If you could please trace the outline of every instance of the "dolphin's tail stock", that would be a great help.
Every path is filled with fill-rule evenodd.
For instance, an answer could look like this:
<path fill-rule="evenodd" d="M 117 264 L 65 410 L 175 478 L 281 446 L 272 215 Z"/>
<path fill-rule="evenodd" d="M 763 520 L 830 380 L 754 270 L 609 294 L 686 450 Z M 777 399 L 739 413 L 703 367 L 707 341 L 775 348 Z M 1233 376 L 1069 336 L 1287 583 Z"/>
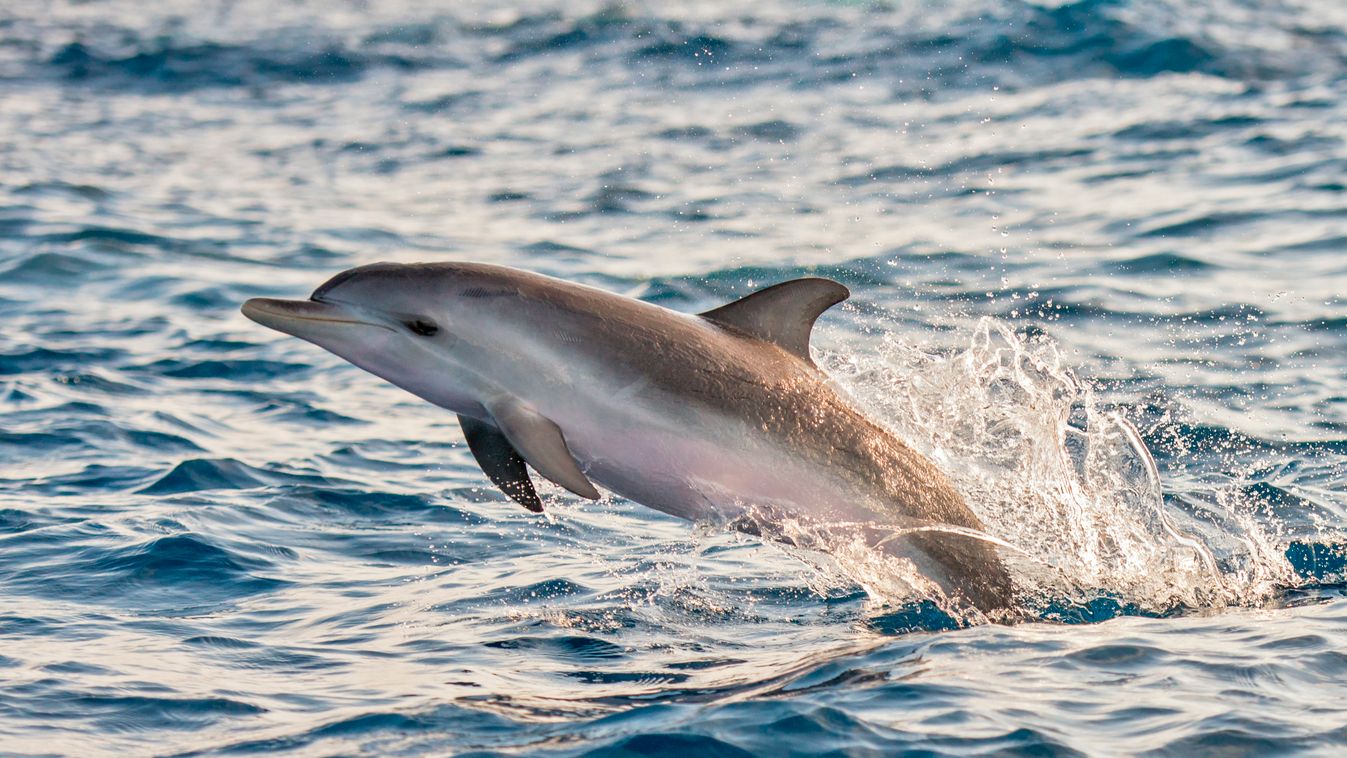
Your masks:
<path fill-rule="evenodd" d="M 933 528 L 914 532 L 885 543 L 886 551 L 899 554 L 913 553 L 926 576 L 933 578 L 955 605 L 962 609 L 972 608 L 984 613 L 992 622 L 1011 622 L 1018 616 L 1014 583 L 993 542 L 982 535 L 955 529 Z"/>
<path fill-rule="evenodd" d="M 977 610 L 993 622 L 1009 623 L 1020 619 L 1020 613 L 1015 594 L 1015 585 L 1008 570 L 997 551 L 997 542 L 981 531 L 927 522 L 889 529 L 871 528 L 866 530 L 870 544 L 890 555 L 909 560 L 916 565 L 922 574 L 935 582 L 958 611 Z"/>
<path fill-rule="evenodd" d="M 928 522 L 915 521 L 899 524 L 826 522 L 768 507 L 753 507 L 730 523 L 730 528 L 765 539 L 795 547 L 831 552 L 830 546 L 860 537 L 871 548 L 912 562 L 923 575 L 936 583 L 958 612 L 978 611 L 994 623 L 1013 623 L 1024 618 L 1016 599 L 1015 585 L 997 550 L 997 542 L 982 531 Z"/>

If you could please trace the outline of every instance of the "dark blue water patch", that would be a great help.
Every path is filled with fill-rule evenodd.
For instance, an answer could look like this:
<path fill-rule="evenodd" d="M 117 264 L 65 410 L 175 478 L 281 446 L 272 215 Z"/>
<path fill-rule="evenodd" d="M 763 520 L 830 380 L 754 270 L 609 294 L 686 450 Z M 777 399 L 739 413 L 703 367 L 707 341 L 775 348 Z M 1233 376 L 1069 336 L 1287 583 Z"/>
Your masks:
<path fill-rule="evenodd" d="M 143 247 L 148 247 L 170 252 L 199 248 L 206 243 L 196 240 L 181 240 L 132 229 L 100 226 L 83 226 L 67 232 L 53 232 L 38 236 L 34 240 L 52 245 L 71 246 L 83 245 L 93 249 L 109 249 L 117 251 L 125 251 Z M 222 249 L 223 243 L 210 243 Z"/>
<path fill-rule="evenodd" d="M 188 459 L 179 463 L 155 482 L 141 490 L 142 494 L 165 495 L 224 489 L 244 489 L 283 484 L 299 484 L 322 485 L 329 484 L 330 480 L 320 476 L 265 469 L 251 466 L 232 459 Z"/>
<path fill-rule="evenodd" d="M 201 350 L 211 352 L 233 352 L 251 349 L 255 347 L 256 343 L 236 339 L 214 338 L 198 338 L 185 343 L 180 348 L 187 350 Z"/>
<path fill-rule="evenodd" d="M 1120 274 L 1139 276 L 1146 276 L 1160 274 L 1175 274 L 1185 272 L 1202 272 L 1214 270 L 1220 266 L 1174 252 L 1162 252 L 1114 262 L 1107 267 Z"/>
<path fill-rule="evenodd" d="M 1098 645 L 1069 653 L 1054 662 L 1054 666 L 1080 666 L 1105 670 L 1110 672 L 1148 670 L 1157 665 L 1163 665 L 1171 658 L 1165 651 L 1149 645 L 1127 644 L 1118 643 Z"/>
<path fill-rule="evenodd" d="M 357 80 L 374 68 L 388 68 L 406 71 L 455 64 L 446 55 L 413 57 L 399 54 L 371 52 L 348 48 L 334 41 L 310 40 L 308 44 L 273 45 L 261 40 L 239 44 L 212 42 L 193 43 L 166 37 L 149 40 L 137 39 L 131 30 L 121 30 L 117 37 L 107 40 L 76 41 L 65 46 L 45 62 L 46 67 L 70 83 L 154 93 L 179 93 L 206 88 L 255 87 L 279 84 L 333 85 Z"/>
<path fill-rule="evenodd" d="M 34 336 L 50 344 L 85 344 L 103 339 L 109 341 L 125 338 L 162 334 L 167 330 L 171 320 L 162 315 L 151 315 L 138 318 L 119 319 L 110 321 L 99 321 L 92 318 L 63 328 L 51 328 L 44 325 L 34 330 Z"/>
<path fill-rule="evenodd" d="M 100 203 L 114 198 L 114 193 L 107 189 L 88 184 L 73 183 L 57 180 L 28 183 L 13 190 L 16 195 L 25 196 L 42 196 L 55 195 L 63 197 L 73 197 L 95 203 Z"/>
<path fill-rule="evenodd" d="M 108 363 L 124 356 L 124 351 L 116 348 L 103 348 L 87 347 L 76 349 L 53 349 L 45 347 L 33 347 L 6 354 L 0 354 L 0 375 L 12 375 L 25 373 L 46 372 L 58 369 L 64 369 L 76 371 L 85 370 L 90 366 Z"/>
<path fill-rule="evenodd" d="M 26 485 L 34 491 L 56 496 L 119 491 L 131 489 L 143 484 L 157 473 L 155 469 L 142 466 L 91 464 L 76 472 L 44 477 L 36 482 Z"/>
<path fill-rule="evenodd" d="M 1268 481 L 1255 481 L 1242 486 L 1240 490 L 1250 511 L 1273 523 L 1292 525 L 1317 522 L 1332 523 L 1336 520 L 1336 515 L 1332 509 Z"/>
<path fill-rule="evenodd" d="M 451 145 L 439 149 L 431 153 L 428 157 L 433 158 L 445 159 L 470 157 L 482 154 L 482 149 L 467 145 Z"/>
<path fill-rule="evenodd" d="M 750 49 L 735 40 L 705 32 L 690 32 L 677 24 L 671 24 L 664 29 L 656 30 L 650 36 L 656 37 L 656 41 L 641 46 L 632 53 L 631 59 L 636 62 L 652 60 L 669 61 L 681 61 L 699 66 L 722 65 L 734 58 L 741 58 Z"/>
<path fill-rule="evenodd" d="M 886 635 L 899 636 L 919 632 L 946 631 L 961 628 L 965 626 L 959 619 L 942 609 L 933 602 L 926 600 L 912 604 L 866 619 L 867 626 L 877 633 Z"/>
<path fill-rule="evenodd" d="M 0 273 L 0 285 L 53 285 L 58 283 L 64 287 L 99 276 L 105 275 L 112 268 L 110 264 L 99 262 L 89 257 L 57 252 L 41 252 L 27 256 L 14 265 Z"/>
<path fill-rule="evenodd" d="M 522 246 L 522 252 L 541 260 L 552 259 L 575 259 L 588 258 L 594 255 L 594 251 L 550 240 L 543 240 Z"/>
<path fill-rule="evenodd" d="M 1321 583 L 1347 581 L 1347 544 L 1322 544 L 1311 542 L 1296 541 L 1287 546 L 1285 554 L 1296 573 L 1302 578 Z"/>
<path fill-rule="evenodd" d="M 508 639 L 486 642 L 486 647 L 516 651 L 548 658 L 580 661 L 615 660 L 626 657 L 626 652 L 623 647 L 599 638 L 573 635 L 564 635 L 555 637 L 513 637 Z"/>
<path fill-rule="evenodd" d="M 17 534 L 47 527 L 77 524 L 83 520 L 79 517 L 58 515 L 42 512 L 9 508 L 0 509 L 0 537 Z"/>
<path fill-rule="evenodd" d="M 117 379 L 113 379 L 100 373 L 89 371 L 72 371 L 55 371 L 51 379 L 60 385 L 82 391 L 93 391 L 102 394 L 117 396 L 136 396 L 148 394 L 151 390 L 149 388 L 121 380 L 121 376 Z"/>
<path fill-rule="evenodd" d="M 250 754 L 295 751 L 325 740 L 337 740 L 346 745 L 351 740 L 382 735 L 407 737 L 411 735 L 451 731 L 461 736 L 457 742 L 442 742 L 441 745 L 481 745 L 510 744 L 517 741 L 519 723 L 491 711 L 452 704 L 444 704 L 418 711 L 400 712 L 393 711 L 371 712 L 332 721 L 299 734 L 260 740 L 246 740 L 212 749 L 211 754 Z M 468 754 L 455 746 L 454 753 L 462 755 Z M 186 753 L 192 755 L 205 753 Z"/>
<path fill-rule="evenodd" d="M 1252 115 L 1231 115 L 1218 118 L 1201 118 L 1188 121 L 1164 121 L 1150 120 L 1128 126 L 1112 133 L 1112 138 L 1149 143 L 1159 141 L 1197 139 L 1220 131 L 1245 129 L 1263 124 L 1265 119 Z"/>
<path fill-rule="evenodd" d="M 329 520 L 335 515 L 383 523 L 429 522 L 474 525 L 485 523 L 485 519 L 468 511 L 437 502 L 430 495 L 381 492 L 369 489 L 341 489 L 300 485 L 287 488 L 269 501 L 268 506 L 285 512 Z"/>
<path fill-rule="evenodd" d="M 496 27 L 477 27 L 479 31 L 508 40 L 509 47 L 495 58 L 499 62 L 510 62 L 540 55 L 548 55 L 619 42 L 644 33 L 623 12 L 605 9 L 589 15 L 576 18 L 565 18 L 559 15 L 545 14 L 521 18 L 508 25 Z"/>
<path fill-rule="evenodd" d="M 488 603 L 499 603 L 507 605 L 553 601 L 564 598 L 574 598 L 594 595 L 593 590 L 579 583 L 563 578 L 555 578 L 523 586 L 500 588 L 482 596 L 479 600 Z"/>
<path fill-rule="evenodd" d="M 694 755 L 712 758 L 752 758 L 755 754 L 728 742 L 709 736 L 675 733 L 650 733 L 623 738 L 605 746 L 582 753 L 588 758 L 633 758 L 637 756 L 677 756 Z M 773 754 L 786 754 L 778 744 Z"/>
<path fill-rule="evenodd" d="M 798 138 L 803 131 L 801 127 L 791 122 L 779 119 L 774 119 L 738 127 L 733 131 L 736 136 L 767 142 L 791 142 Z"/>
<path fill-rule="evenodd" d="M 376 446 L 356 445 L 340 447 L 323 456 L 323 460 L 344 468 L 357 467 L 361 469 L 384 472 L 426 470 L 426 462 L 418 455 L 408 455 L 421 450 L 421 446 L 415 443 L 408 443 L 404 449 L 390 451 L 381 445 Z M 380 453 L 398 455 L 406 460 L 391 460 L 379 456 Z"/>
<path fill-rule="evenodd" d="M 268 380 L 313 370 L 311 365 L 262 359 L 218 359 L 196 360 L 177 358 L 165 358 L 149 364 L 128 367 L 124 370 L 151 373 L 160 376 L 181 379 L 226 379 L 238 381 Z"/>
<path fill-rule="evenodd" d="M 465 90 L 467 91 L 452 92 L 424 99 L 405 101 L 401 104 L 402 108 L 414 112 L 439 115 L 446 114 L 454 114 L 460 112 L 470 112 L 482 104 L 484 93 L 478 90 Z"/>
<path fill-rule="evenodd" d="M 184 639 L 183 644 L 214 649 L 239 650 L 250 650 L 257 649 L 262 646 L 258 643 L 236 638 L 211 635 L 203 635 Z"/>
<path fill-rule="evenodd" d="M 313 397 L 307 393 L 288 393 L 280 394 L 266 391 L 227 389 L 206 389 L 206 394 L 245 399 L 256 404 L 251 410 L 261 421 L 270 422 L 279 421 L 304 425 L 315 424 L 334 424 L 355 425 L 368 424 L 366 420 L 351 417 L 332 410 L 315 406 L 310 401 Z"/>
<path fill-rule="evenodd" d="M 1156 755 L 1171 756 L 1212 755 L 1283 755 L 1300 754 L 1320 742 L 1315 739 L 1287 734 L 1286 729 L 1267 719 L 1248 719 L 1222 715 L 1202 719 L 1188 726 L 1189 734 L 1169 742 L 1154 751 Z"/>
<path fill-rule="evenodd" d="M 584 199 L 587 209 L 591 212 L 599 214 L 611 214 L 631 212 L 637 204 L 656 198 L 654 194 L 633 185 L 620 183 L 606 183 Z"/>
<path fill-rule="evenodd" d="M 1328 236 L 1277 247 L 1273 252 L 1285 252 L 1293 254 L 1308 252 L 1326 252 L 1334 254 L 1341 254 L 1347 251 L 1347 235 L 1331 235 Z"/>
<path fill-rule="evenodd" d="M 1316 318 L 1306 321 L 1284 322 L 1272 322 L 1271 325 L 1282 326 L 1296 326 L 1312 332 L 1339 334 L 1347 333 L 1347 316 L 1338 318 Z"/>
<path fill-rule="evenodd" d="M 983 62 L 1016 64 L 1016 59 L 1024 56 L 1057 59 L 1059 65 L 1074 72 L 1113 73 L 1129 76 L 1151 76 L 1164 72 L 1196 72 L 1226 74 L 1214 46 L 1195 39 L 1159 36 L 1150 30 L 1130 25 L 1113 14 L 1120 5 L 1110 0 L 1081 0 L 1054 7 L 1046 7 L 1025 3 L 1008 3 L 1010 32 L 976 40 L 970 56 Z M 978 25 L 979 31 L 994 29 L 995 25 Z"/>
<path fill-rule="evenodd" d="M 0 388 L 0 403 L 15 405 L 26 404 L 36 402 L 38 398 L 34 395 L 22 389 L 18 382 L 11 382 Z"/>
<path fill-rule="evenodd" d="M 39 596 L 65 599 L 80 598 L 87 602 L 109 602 L 142 609 L 199 608 L 277 589 L 287 583 L 256 573 L 274 568 L 271 562 L 222 548 L 197 535 L 185 534 L 159 538 L 133 545 L 105 546 L 103 540 L 95 540 L 92 545 L 71 550 L 72 534 L 56 541 L 29 541 L 22 547 L 29 555 L 30 569 L 19 576 L 9 572 L 8 582 L 18 591 Z M 43 546 L 64 545 L 62 559 L 53 562 L 49 553 L 45 563 L 32 560 L 32 555 L 43 550 Z"/>
<path fill-rule="evenodd" d="M 107 675 L 113 673 L 111 669 L 89 662 L 72 660 L 52 663 L 42 666 L 40 670 L 50 673 L 82 675 Z"/>
<path fill-rule="evenodd" d="M 179 698 L 142 695 L 104 694 L 77 695 L 72 692 L 61 699 L 70 710 L 68 717 L 89 721 L 113 732 L 166 729 L 173 730 L 197 730 L 226 719 L 234 720 L 265 713 L 265 708 L 241 701 L 223 698 Z"/>
<path fill-rule="evenodd" d="M 714 137 L 716 132 L 708 127 L 696 125 L 666 129 L 654 134 L 658 138 L 675 141 L 700 141 Z"/>
<path fill-rule="evenodd" d="M 893 729 L 874 724 L 836 708 L 792 702 L 753 701 L 702 710 L 693 721 L 685 716 L 659 728 L 660 718 L 650 715 L 651 727 L 578 753 L 588 757 L 683 756 L 688 754 L 733 757 L 772 755 L 790 756 L 893 755 L 1018 755 L 1030 756 L 1083 755 L 1066 744 L 1043 733 L 1023 727 L 988 737 L 939 736 Z"/>
<path fill-rule="evenodd" d="M 0 449 L 9 448 L 8 453 L 14 461 L 22 457 L 43 457 L 60 448 L 85 448 L 85 443 L 82 437 L 72 433 L 32 432 L 8 432 L 0 431 Z"/>
<path fill-rule="evenodd" d="M 1083 148 L 1064 148 L 1051 150 L 992 153 L 962 157 L 936 166 L 913 165 L 903 164 L 879 167 L 862 173 L 846 175 L 837 179 L 837 183 L 844 186 L 859 186 L 897 182 L 934 177 L 951 177 L 966 173 L 992 173 L 998 169 L 1030 163 L 1042 171 L 1065 163 L 1072 167 L 1078 166 L 1094 154 L 1095 150 Z"/>
<path fill-rule="evenodd" d="M 1320 182 L 1302 185 L 1304 188 L 1316 191 L 1335 193 L 1347 192 L 1347 184 L 1332 181 L 1328 182 Z"/>
<path fill-rule="evenodd" d="M 658 686 L 666 688 L 670 685 L 676 685 L 687 681 L 691 677 L 687 674 L 652 671 L 576 670 L 563 672 L 561 676 L 587 684 L 609 685 L 614 684 L 634 684 L 651 687 Z"/>
<path fill-rule="evenodd" d="M 0 447 L 10 447 L 15 458 L 37 459 L 60 451 L 67 456 L 85 453 L 104 456 L 113 455 L 128 448 L 144 454 L 173 454 L 200 452 L 201 448 L 188 439 L 174 434 L 150 430 L 137 429 L 128 425 L 100 419 L 49 425 L 47 432 L 0 432 Z"/>
<path fill-rule="evenodd" d="M 494 203 L 498 203 L 517 202 L 527 200 L 532 197 L 529 193 L 515 190 L 503 190 L 492 193 L 487 197 L 488 201 Z"/>
<path fill-rule="evenodd" d="M 1143 238 L 1189 237 L 1202 236 L 1209 236 L 1226 229 L 1231 226 L 1248 224 L 1266 218 L 1269 213 L 1260 211 L 1230 211 L 1226 212 L 1215 212 L 1178 222 L 1155 226 L 1138 232 L 1136 236 Z"/>
<path fill-rule="evenodd" d="M 1098 591 L 1083 597 L 1061 597 L 1029 598 L 1024 605 L 1030 617 L 1042 621 L 1066 624 L 1095 624 L 1122 617 L 1146 617 L 1150 618 L 1183 614 L 1190 609 L 1177 605 L 1163 611 L 1144 609 L 1135 603 L 1127 601 L 1108 591 Z"/>
<path fill-rule="evenodd" d="M 422 567 L 436 563 L 442 557 L 433 550 L 416 549 L 401 546 L 402 540 L 398 540 L 399 544 L 389 546 L 385 548 L 372 548 L 365 546 L 356 551 L 352 551 L 354 555 L 372 565 L 381 567 L 400 566 Z M 369 543 L 367 539 L 361 543 Z"/>
<path fill-rule="evenodd" d="M 1307 134 L 1291 139 L 1283 138 L 1268 134 L 1258 134 L 1247 140 L 1244 144 L 1266 154 L 1284 156 L 1306 151 L 1313 151 L 1318 157 L 1336 151 L 1341 143 L 1340 139 L 1332 136 L 1316 134 Z"/>

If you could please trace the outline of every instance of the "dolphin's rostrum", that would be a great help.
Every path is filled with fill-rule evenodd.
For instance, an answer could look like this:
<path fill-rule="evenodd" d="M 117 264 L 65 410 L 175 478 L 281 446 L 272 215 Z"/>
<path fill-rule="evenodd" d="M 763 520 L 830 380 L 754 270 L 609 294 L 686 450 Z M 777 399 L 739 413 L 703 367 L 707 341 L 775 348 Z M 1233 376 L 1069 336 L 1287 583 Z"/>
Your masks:
<path fill-rule="evenodd" d="M 457 415 L 471 451 L 487 476 L 507 495 L 535 513 L 543 509 L 526 467 L 583 498 L 599 498 L 596 483 L 624 497 L 681 518 L 730 520 L 743 529 L 780 538 L 763 514 L 862 536 L 885 550 L 908 558 L 955 602 L 1004 618 L 1013 607 L 1013 583 L 990 542 L 978 537 L 985 527 L 933 463 L 855 410 L 809 358 L 809 336 L 817 316 L 850 295 L 842 284 L 818 277 L 782 282 L 700 315 L 686 314 L 591 287 L 498 265 L 456 263 L 378 264 L 346 270 L 318 288 L 307 301 L 252 298 L 241 309 L 254 321 L 313 343 Z"/>

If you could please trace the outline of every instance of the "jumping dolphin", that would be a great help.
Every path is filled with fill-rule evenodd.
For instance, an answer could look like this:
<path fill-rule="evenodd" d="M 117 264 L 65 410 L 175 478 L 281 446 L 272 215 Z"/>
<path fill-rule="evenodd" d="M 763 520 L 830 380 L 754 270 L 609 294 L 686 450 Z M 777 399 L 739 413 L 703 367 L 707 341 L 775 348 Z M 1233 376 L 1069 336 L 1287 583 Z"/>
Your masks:
<path fill-rule="evenodd" d="M 824 525 L 851 524 L 873 544 L 909 559 L 959 607 L 973 606 L 995 618 L 1013 608 L 1013 581 L 989 542 L 978 537 L 985 527 L 933 463 L 852 408 L 809 357 L 809 339 L 814 322 L 824 311 L 850 296 L 843 284 L 819 277 L 782 282 L 697 316 L 594 288 L 499 265 L 449 262 L 410 264 L 377 263 L 344 271 L 320 286 L 308 300 L 250 299 L 241 308 L 247 318 L 310 342 L 458 416 L 467 444 L 487 477 L 523 507 L 539 513 L 543 507 L 525 466 L 580 497 L 598 499 L 596 484 L 629 499 L 683 519 L 724 519 L 747 531 L 788 539 L 763 529 L 762 513 Z"/>

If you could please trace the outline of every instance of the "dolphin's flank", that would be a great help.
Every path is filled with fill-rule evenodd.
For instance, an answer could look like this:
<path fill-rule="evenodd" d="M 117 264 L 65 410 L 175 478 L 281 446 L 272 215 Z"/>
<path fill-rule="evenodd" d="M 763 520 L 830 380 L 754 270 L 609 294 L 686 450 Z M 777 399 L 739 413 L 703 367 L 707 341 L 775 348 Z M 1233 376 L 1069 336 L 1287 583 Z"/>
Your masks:
<path fill-rule="evenodd" d="M 459 416 L 467 444 L 488 478 L 510 497 L 535 513 L 543 509 L 527 468 L 584 498 L 599 498 L 596 484 L 634 501 L 682 518 L 735 520 L 747 530 L 763 532 L 763 513 L 861 534 L 883 550 L 908 558 L 956 603 L 1005 618 L 1013 607 L 1013 583 L 990 543 L 976 536 L 985 527 L 933 463 L 854 410 L 809 357 L 809 336 L 817 316 L 850 295 L 842 284 L 818 277 L 782 282 L 700 315 L 685 314 L 602 290 L 502 266 L 456 262 L 413 264 L 378 263 L 345 271 L 319 287 L 307 301 L 255 298 L 243 304 L 243 313 L 258 323 L 313 343 Z"/>

